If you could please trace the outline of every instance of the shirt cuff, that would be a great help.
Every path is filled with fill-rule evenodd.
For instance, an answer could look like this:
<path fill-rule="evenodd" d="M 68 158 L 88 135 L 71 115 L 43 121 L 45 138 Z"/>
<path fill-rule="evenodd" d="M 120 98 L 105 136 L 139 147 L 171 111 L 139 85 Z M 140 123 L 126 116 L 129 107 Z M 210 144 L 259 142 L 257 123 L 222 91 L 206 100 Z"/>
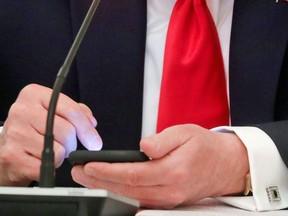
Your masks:
<path fill-rule="evenodd" d="M 211 130 L 213 131 L 226 132 L 234 132 L 241 140 L 247 148 L 249 162 L 252 187 L 253 193 L 253 197 L 238 196 L 238 197 L 224 197 L 216 198 L 226 203 L 245 209 L 255 211 L 263 211 L 283 209 L 288 207 L 288 170 L 283 161 L 272 139 L 262 130 L 256 127 L 218 127 Z"/>

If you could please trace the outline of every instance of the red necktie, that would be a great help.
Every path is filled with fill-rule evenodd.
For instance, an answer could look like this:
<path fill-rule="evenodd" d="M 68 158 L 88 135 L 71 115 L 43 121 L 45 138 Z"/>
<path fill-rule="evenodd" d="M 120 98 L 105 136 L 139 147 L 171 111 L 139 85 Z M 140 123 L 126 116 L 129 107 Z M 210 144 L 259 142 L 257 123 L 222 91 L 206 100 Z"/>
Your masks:
<path fill-rule="evenodd" d="M 217 32 L 214 22 L 208 8 L 205 0 L 177 0 L 171 16 L 167 34 L 166 44 L 164 58 L 164 65 L 160 97 L 157 127 L 157 133 L 170 126 L 179 124 L 192 123 L 208 128 L 229 124 L 229 111 L 223 62 L 221 50 Z"/>

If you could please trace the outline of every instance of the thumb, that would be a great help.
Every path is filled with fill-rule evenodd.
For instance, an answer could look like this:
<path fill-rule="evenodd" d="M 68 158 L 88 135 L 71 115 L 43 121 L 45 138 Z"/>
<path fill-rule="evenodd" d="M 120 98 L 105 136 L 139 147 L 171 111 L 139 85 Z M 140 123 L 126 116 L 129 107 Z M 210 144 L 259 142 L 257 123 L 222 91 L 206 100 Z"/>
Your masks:
<path fill-rule="evenodd" d="M 147 156 L 153 159 L 157 159 L 161 158 L 166 155 L 170 152 L 182 145 L 192 138 L 192 136 L 194 130 L 192 129 L 199 126 L 193 125 L 179 125 L 177 126 L 169 127 L 158 134 L 152 135 L 148 137 L 144 138 L 140 141 L 140 147 L 144 152 Z"/>

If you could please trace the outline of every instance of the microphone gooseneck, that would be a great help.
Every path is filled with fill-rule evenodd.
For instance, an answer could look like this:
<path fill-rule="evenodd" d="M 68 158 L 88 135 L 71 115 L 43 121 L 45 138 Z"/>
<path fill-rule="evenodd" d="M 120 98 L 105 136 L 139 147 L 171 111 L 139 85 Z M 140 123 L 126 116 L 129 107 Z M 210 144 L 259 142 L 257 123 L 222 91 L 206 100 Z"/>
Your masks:
<path fill-rule="evenodd" d="M 44 140 L 44 148 L 42 154 L 42 161 L 40 173 L 40 179 L 39 186 L 42 187 L 50 188 L 54 187 L 55 183 L 55 176 L 54 153 L 53 147 L 54 137 L 53 133 L 54 121 L 55 115 L 57 102 L 63 85 L 70 70 L 73 61 L 80 45 L 91 22 L 98 7 L 100 0 L 93 0 L 93 1 L 87 13 L 81 26 L 75 39 L 65 60 L 57 75 L 56 79 L 54 83 L 53 90 L 48 110 L 48 114 L 46 124 L 46 130 Z"/>

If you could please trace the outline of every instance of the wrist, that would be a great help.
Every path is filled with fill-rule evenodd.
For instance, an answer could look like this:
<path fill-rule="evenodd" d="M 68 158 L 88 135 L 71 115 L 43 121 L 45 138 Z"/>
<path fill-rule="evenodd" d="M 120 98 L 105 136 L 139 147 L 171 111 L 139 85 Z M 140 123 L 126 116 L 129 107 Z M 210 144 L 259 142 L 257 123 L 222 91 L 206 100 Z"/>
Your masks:
<path fill-rule="evenodd" d="M 219 187 L 214 196 L 237 195 L 242 195 L 246 188 L 246 176 L 249 171 L 249 164 L 247 151 L 245 146 L 235 133 L 220 133 L 221 139 L 218 145 L 222 146 L 220 150 L 222 153 L 222 167 L 220 167 L 221 171 L 220 170 L 221 175 L 218 175 L 218 183 Z"/>

